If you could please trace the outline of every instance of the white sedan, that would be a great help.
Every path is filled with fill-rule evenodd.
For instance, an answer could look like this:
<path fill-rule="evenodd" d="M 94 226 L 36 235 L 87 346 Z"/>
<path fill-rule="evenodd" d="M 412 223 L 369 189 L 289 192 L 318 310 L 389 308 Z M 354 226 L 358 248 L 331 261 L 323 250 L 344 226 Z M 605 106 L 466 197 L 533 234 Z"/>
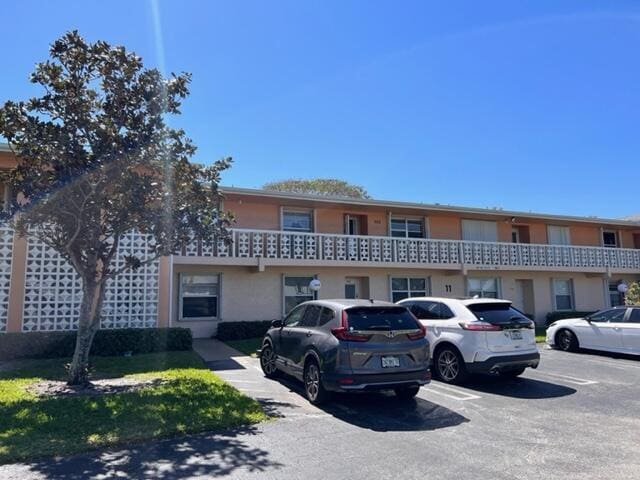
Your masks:
<path fill-rule="evenodd" d="M 640 355 L 640 306 L 626 307 L 622 306 L 600 311 L 583 318 L 575 318 L 560 320 L 551 324 L 547 331 L 546 340 L 548 344 L 565 351 L 576 351 L 581 348 L 628 354 Z"/>

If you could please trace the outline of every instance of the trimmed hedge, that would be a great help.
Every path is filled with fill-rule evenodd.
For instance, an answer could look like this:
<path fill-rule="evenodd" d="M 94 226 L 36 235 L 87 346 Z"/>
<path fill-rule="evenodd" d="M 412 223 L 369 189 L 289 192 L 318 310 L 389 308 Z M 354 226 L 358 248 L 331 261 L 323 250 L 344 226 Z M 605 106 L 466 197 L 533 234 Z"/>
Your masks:
<path fill-rule="evenodd" d="M 224 341 L 231 340 L 240 340 L 252 338 L 263 337 L 271 325 L 271 321 L 240 321 L 236 322 L 223 322 L 218 325 L 216 337 L 220 340 Z"/>
<path fill-rule="evenodd" d="M 102 356 L 117 356 L 130 352 L 134 354 L 169 351 L 192 350 L 192 338 L 191 331 L 186 328 L 128 328 L 126 329 L 104 329 L 97 332 L 92 345 L 91 355 Z M 25 358 L 50 358 L 71 357 L 74 351 L 76 338 L 76 331 L 64 332 L 28 332 L 0 334 L 0 360 L 9 360 Z"/>
<path fill-rule="evenodd" d="M 570 318 L 577 318 L 584 317 L 593 313 L 595 311 L 555 311 L 549 312 L 546 316 L 546 326 L 548 326 L 555 321 Z"/>

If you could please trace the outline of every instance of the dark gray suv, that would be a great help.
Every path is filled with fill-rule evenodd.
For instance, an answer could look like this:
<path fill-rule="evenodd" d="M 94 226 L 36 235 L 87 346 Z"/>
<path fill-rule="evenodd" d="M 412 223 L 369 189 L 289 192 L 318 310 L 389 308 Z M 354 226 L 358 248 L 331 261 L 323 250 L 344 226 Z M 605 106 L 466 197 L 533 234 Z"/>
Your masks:
<path fill-rule="evenodd" d="M 296 307 L 282 320 L 274 321 L 265 336 L 260 353 L 260 361 L 264 374 L 271 378 L 283 372 L 304 381 L 305 393 L 309 401 L 315 404 L 324 402 L 332 391 L 393 390 L 401 398 L 413 398 L 418 392 L 420 387 L 431 380 L 429 344 L 426 338 L 426 330 L 405 307 L 386 302 L 367 300 L 318 300 L 303 303 Z"/>

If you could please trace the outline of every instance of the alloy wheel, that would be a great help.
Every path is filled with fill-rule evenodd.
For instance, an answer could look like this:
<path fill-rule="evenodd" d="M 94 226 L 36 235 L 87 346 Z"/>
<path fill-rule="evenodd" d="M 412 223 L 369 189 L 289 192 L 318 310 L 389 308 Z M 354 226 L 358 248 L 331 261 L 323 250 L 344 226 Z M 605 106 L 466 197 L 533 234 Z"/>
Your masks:
<path fill-rule="evenodd" d="M 262 350 L 260 357 L 261 366 L 263 371 L 266 375 L 271 375 L 276 371 L 275 356 L 273 350 L 270 346 L 265 346 Z"/>
<path fill-rule="evenodd" d="M 438 360 L 438 370 L 442 378 L 447 381 L 452 381 L 458 376 L 459 372 L 459 364 L 458 359 L 454 352 L 449 350 L 445 350 L 439 355 Z"/>
<path fill-rule="evenodd" d="M 317 398 L 320 386 L 320 380 L 319 369 L 315 363 L 311 363 L 306 369 L 305 382 L 305 387 L 308 398 L 313 401 Z"/>

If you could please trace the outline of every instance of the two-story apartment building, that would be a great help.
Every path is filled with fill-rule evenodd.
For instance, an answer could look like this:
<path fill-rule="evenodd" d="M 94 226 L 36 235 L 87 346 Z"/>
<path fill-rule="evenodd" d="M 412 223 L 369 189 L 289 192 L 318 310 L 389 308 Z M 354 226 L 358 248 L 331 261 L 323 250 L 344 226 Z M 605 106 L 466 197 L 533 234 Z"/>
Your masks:
<path fill-rule="evenodd" d="M 558 310 L 595 310 L 622 301 L 616 286 L 640 279 L 640 222 L 459 207 L 363 199 L 333 198 L 238 188 L 223 188 L 225 209 L 233 212 L 236 217 L 232 244 L 203 245 L 196 241 L 184 246 L 183 250 L 135 272 L 119 275 L 107 288 L 102 328 L 183 326 L 191 328 L 196 336 L 210 336 L 222 321 L 264 320 L 279 318 L 296 304 L 314 297 L 308 283 L 316 276 L 321 282 L 318 298 L 357 297 L 396 301 L 404 297 L 421 295 L 501 297 L 511 299 L 517 307 L 542 322 L 547 312 Z M 71 267 L 48 248 L 33 238 L 20 238 L 7 226 L 0 226 L 0 332 L 74 330 L 81 296 L 80 284 Z M 132 232 L 123 242 L 120 254 L 144 254 L 147 238 Z M 10 168 L 16 161 L 5 146 L 0 145 L 0 168 Z M 2 198 L 11 194 L 3 189 Z"/>
<path fill-rule="evenodd" d="M 396 301 L 402 298 L 419 295 L 504 297 L 512 300 L 517 307 L 542 322 L 548 312 L 556 310 L 594 310 L 622 302 L 617 286 L 640 279 L 640 222 L 515 212 L 493 209 L 468 208 L 387 201 L 332 198 L 237 188 L 224 188 L 224 208 L 235 213 L 237 222 L 231 246 L 204 250 L 194 243 L 170 259 L 173 292 L 170 318 L 173 324 L 187 325 L 204 334 L 215 329 L 215 321 L 272 319 L 282 316 L 296 303 L 313 298 L 308 282 L 316 276 L 322 283 L 318 298 L 354 297 Z M 207 302 L 201 296 L 206 289 L 211 295 Z"/>

